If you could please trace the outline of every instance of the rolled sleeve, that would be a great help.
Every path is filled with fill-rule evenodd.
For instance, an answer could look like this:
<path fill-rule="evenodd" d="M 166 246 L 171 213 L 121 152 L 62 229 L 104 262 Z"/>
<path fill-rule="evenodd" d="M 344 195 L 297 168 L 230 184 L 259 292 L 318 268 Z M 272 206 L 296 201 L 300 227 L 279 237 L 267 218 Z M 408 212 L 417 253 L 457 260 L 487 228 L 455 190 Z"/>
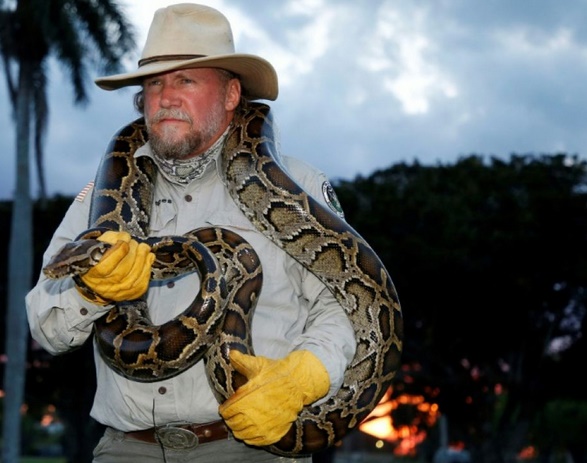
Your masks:
<path fill-rule="evenodd" d="M 329 393 L 317 403 L 322 403 L 338 391 L 343 381 L 346 369 L 354 357 L 356 350 L 356 340 L 353 326 L 345 310 L 332 293 L 315 275 L 307 270 L 302 283 L 303 293 L 308 302 L 309 308 L 307 322 L 303 332 L 295 342 L 295 350 L 308 349 L 319 358 L 329 373 L 331 383 Z M 324 186 L 330 182 L 325 174 L 296 158 L 285 157 L 286 166 L 293 176 L 315 200 L 335 213 L 328 204 L 324 195 Z"/>
<path fill-rule="evenodd" d="M 38 281 L 25 297 L 27 316 L 31 335 L 45 350 L 54 355 L 66 352 L 83 344 L 91 334 L 93 321 L 103 315 L 111 307 L 94 305 L 83 298 L 76 289 L 72 278 L 66 277 L 57 280 L 49 279 L 41 272 Z M 63 245 L 73 240 L 87 227 L 89 208 L 89 195 L 79 196 L 72 203 L 54 234 L 50 243 L 42 258 L 44 267 Z"/>
<path fill-rule="evenodd" d="M 308 297 L 310 308 L 306 325 L 304 332 L 297 339 L 294 350 L 306 349 L 310 351 L 320 359 L 330 376 L 330 391 L 324 400 L 336 393 L 342 384 L 346 368 L 355 355 L 356 345 L 354 329 L 344 309 L 329 290 L 313 275 L 308 273 L 304 283 L 305 292 Z"/>

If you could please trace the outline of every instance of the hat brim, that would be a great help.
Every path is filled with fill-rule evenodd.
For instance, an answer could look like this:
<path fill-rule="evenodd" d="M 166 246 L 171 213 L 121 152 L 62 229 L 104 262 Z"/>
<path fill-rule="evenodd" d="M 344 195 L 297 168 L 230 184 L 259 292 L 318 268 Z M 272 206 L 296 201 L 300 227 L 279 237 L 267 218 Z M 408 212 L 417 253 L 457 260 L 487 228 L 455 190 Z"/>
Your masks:
<path fill-rule="evenodd" d="M 269 62 L 255 55 L 241 54 L 211 56 L 184 60 L 156 61 L 140 67 L 137 71 L 109 76 L 102 77 L 95 79 L 95 83 L 104 90 L 115 90 L 128 86 L 141 85 L 145 77 L 179 69 L 201 68 L 210 67 L 224 69 L 239 75 L 245 96 L 251 99 L 260 99 L 275 100 L 278 95 L 278 81 L 276 71 Z"/>

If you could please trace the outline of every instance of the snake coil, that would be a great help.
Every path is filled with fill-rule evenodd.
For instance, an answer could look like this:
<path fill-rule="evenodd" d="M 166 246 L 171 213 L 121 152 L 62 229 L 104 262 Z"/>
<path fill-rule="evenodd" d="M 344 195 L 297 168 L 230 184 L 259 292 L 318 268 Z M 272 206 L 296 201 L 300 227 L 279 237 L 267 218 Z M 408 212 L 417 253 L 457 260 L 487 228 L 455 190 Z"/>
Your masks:
<path fill-rule="evenodd" d="M 304 191 L 287 173 L 280 163 L 273 132 L 273 120 L 268 105 L 248 102 L 236 115 L 221 155 L 221 170 L 232 198 L 256 228 L 320 279 L 333 294 L 344 309 L 353 327 L 356 341 L 356 353 L 345 373 L 342 385 L 337 393 L 321 404 L 304 407 L 287 434 L 265 450 L 284 456 L 311 454 L 331 446 L 340 440 L 372 411 L 388 389 L 400 365 L 403 340 L 403 322 L 401 308 L 394 285 L 385 267 L 368 243 L 347 223 Z M 131 379 L 139 381 L 156 381 L 179 373 L 203 357 L 211 386 L 219 402 L 225 401 L 244 380 L 231 368 L 228 357 L 231 348 L 253 354 L 250 336 L 250 321 L 261 286 L 262 276 L 258 257 L 247 243 L 232 232 L 214 228 L 189 232 L 184 236 L 181 253 L 171 248 L 165 253 L 157 254 L 158 267 L 167 275 L 174 274 L 176 262 L 183 262 L 178 271 L 207 272 L 206 267 L 198 268 L 197 261 L 207 252 L 194 243 L 200 241 L 232 276 L 228 279 L 228 302 L 214 301 L 214 307 L 205 318 L 205 335 L 199 335 L 200 325 L 196 315 L 188 309 L 166 325 L 188 335 L 185 344 L 168 349 L 161 327 L 135 328 L 133 320 L 121 316 L 116 307 L 107 316 L 118 323 L 110 324 L 100 321 L 95 324 L 96 333 L 102 343 L 101 354 L 112 368 Z M 124 230 L 156 246 L 160 239 L 147 238 L 152 191 L 156 168 L 144 157 L 135 159 L 133 154 L 147 139 L 144 121 L 139 119 L 124 127 L 114 136 L 98 171 L 90 213 L 90 223 L 93 228 Z M 138 357 L 131 342 L 135 336 L 150 347 Z M 214 274 L 212 281 L 220 288 L 223 276 Z M 54 265 L 68 258 L 56 256 Z M 178 246 L 170 236 L 168 246 Z M 132 340 L 124 332 L 134 332 Z M 148 326 L 148 318 L 143 318 L 143 324 Z"/>

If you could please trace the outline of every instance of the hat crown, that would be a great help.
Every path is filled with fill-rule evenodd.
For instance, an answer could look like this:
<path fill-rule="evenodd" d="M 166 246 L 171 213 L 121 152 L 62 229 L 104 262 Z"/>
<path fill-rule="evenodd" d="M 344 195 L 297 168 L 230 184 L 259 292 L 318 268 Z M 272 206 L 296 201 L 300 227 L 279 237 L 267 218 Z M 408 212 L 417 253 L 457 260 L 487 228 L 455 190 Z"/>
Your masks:
<path fill-rule="evenodd" d="M 243 96 L 250 99 L 263 99 L 276 100 L 278 93 L 278 81 L 276 71 L 268 61 L 258 56 L 248 54 L 236 53 L 231 27 L 226 17 L 216 9 L 203 5 L 188 3 L 180 3 L 156 10 L 150 27 L 137 70 L 125 73 L 99 77 L 95 81 L 98 86 L 106 90 L 113 90 L 132 85 L 142 85 L 145 77 L 183 69 L 204 68 L 214 68 L 228 70 L 240 79 Z"/>
<path fill-rule="evenodd" d="M 225 16 L 215 9 L 204 5 L 181 3 L 156 10 L 141 57 L 142 60 L 171 55 L 189 55 L 210 56 L 232 54 L 236 53 L 230 24 Z"/>

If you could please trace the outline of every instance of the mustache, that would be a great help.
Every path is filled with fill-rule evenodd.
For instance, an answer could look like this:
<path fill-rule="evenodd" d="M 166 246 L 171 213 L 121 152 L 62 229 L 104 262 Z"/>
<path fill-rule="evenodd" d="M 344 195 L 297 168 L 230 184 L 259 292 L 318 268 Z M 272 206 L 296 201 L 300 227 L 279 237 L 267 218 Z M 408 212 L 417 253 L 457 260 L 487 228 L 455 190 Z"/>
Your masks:
<path fill-rule="evenodd" d="M 151 119 L 151 123 L 157 123 L 164 119 L 169 119 L 167 118 L 175 119 L 192 123 L 192 119 L 189 115 L 182 111 L 178 109 L 160 109 L 155 113 Z"/>

